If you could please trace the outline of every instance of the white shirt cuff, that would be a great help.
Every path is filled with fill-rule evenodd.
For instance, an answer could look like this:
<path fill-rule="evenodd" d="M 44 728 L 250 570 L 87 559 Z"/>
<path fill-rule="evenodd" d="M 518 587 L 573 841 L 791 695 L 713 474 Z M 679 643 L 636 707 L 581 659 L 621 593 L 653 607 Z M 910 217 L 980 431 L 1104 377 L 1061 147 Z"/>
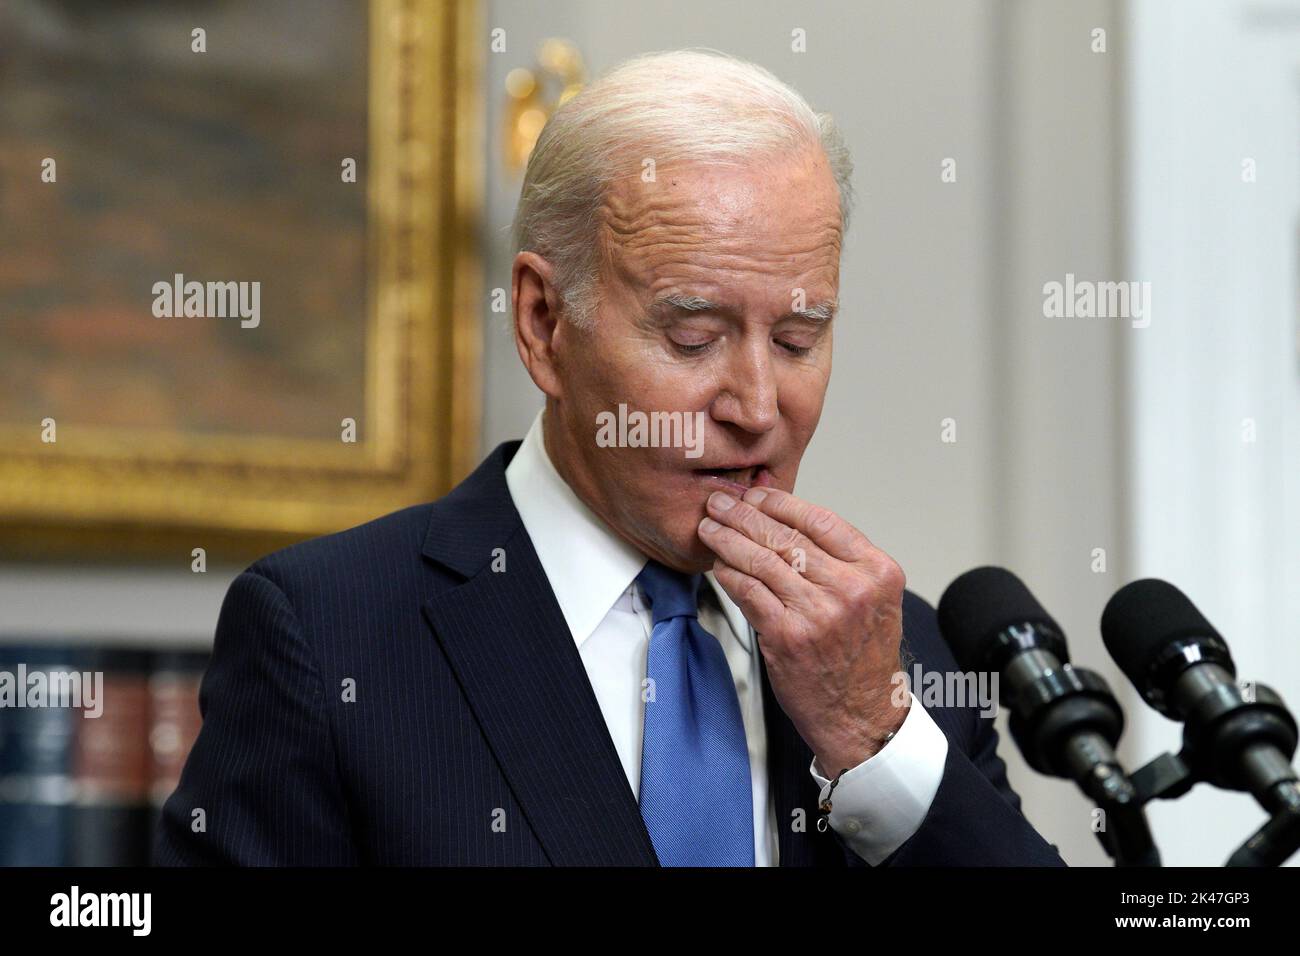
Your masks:
<path fill-rule="evenodd" d="M 842 775 L 833 795 L 829 824 L 858 856 L 874 866 L 886 859 L 919 829 L 929 811 L 942 779 L 948 750 L 947 738 L 913 694 L 908 713 L 893 739 L 872 757 Z M 809 770 L 821 789 L 820 800 L 826 800 L 831 781 L 823 775 L 815 756 Z"/>

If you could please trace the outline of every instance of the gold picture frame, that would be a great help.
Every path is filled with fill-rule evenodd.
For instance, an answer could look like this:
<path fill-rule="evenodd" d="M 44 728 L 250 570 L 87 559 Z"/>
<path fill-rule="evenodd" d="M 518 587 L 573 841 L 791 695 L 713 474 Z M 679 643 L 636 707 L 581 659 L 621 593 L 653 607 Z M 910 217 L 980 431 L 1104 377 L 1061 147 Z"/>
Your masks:
<path fill-rule="evenodd" d="M 211 556 L 249 557 L 299 539 L 345 528 L 445 492 L 476 463 L 479 412 L 478 223 L 481 212 L 481 52 L 477 0 L 371 0 L 369 8 L 368 147 L 365 241 L 368 245 L 363 416 L 357 420 L 357 442 L 264 435 L 188 434 L 171 429 L 110 428 L 59 420 L 54 444 L 41 441 L 41 422 L 0 422 L 0 546 L 9 557 L 55 553 L 183 555 L 200 546 Z"/>

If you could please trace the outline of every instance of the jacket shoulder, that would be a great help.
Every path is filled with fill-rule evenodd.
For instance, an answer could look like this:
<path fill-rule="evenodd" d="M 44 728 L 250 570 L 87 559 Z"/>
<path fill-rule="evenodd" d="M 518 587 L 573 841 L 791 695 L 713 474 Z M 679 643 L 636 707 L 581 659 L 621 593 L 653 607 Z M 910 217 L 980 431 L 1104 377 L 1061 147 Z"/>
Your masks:
<path fill-rule="evenodd" d="M 393 512 L 349 529 L 306 540 L 266 555 L 249 566 L 245 571 L 267 578 L 287 593 L 304 581 L 310 580 L 316 588 L 345 583 L 353 587 L 371 569 L 381 569 L 397 561 L 417 562 L 429 524 L 433 503 L 425 503 Z"/>

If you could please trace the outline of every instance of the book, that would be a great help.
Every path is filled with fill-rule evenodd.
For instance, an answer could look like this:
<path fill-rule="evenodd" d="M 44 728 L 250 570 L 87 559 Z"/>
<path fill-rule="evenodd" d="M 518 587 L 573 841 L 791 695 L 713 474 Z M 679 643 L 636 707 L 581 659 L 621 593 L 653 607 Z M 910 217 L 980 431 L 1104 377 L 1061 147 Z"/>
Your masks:
<path fill-rule="evenodd" d="M 150 863 L 153 833 L 162 804 L 176 784 L 199 727 L 198 688 L 207 652 L 156 651 L 120 646 L 9 642 L 0 643 L 0 866 L 136 866 Z"/>

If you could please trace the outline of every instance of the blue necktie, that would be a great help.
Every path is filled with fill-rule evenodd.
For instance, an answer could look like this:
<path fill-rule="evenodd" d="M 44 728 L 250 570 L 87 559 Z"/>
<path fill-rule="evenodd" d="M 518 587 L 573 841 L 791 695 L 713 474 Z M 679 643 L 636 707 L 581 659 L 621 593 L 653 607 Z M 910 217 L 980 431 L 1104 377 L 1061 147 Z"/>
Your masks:
<path fill-rule="evenodd" d="M 646 701 L 639 799 L 641 811 L 658 858 L 663 866 L 751 866 L 755 864 L 752 791 L 747 741 L 733 677 L 722 646 L 698 622 L 696 596 L 703 576 L 687 576 L 651 560 L 637 577 L 651 609 L 653 621 L 646 675 L 653 681 L 654 699 Z"/>

